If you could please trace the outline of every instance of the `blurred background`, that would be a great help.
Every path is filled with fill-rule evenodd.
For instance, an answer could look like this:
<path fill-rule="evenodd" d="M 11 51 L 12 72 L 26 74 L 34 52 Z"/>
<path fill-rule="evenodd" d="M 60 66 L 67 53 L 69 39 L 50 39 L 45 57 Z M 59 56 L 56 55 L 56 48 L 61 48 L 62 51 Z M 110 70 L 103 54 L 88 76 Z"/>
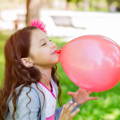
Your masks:
<path fill-rule="evenodd" d="M 120 44 L 120 0 L 0 0 L 0 72 L 0 87 L 4 86 L 3 85 L 4 73 L 4 45 L 6 41 L 11 34 L 17 30 L 29 25 L 30 21 L 34 19 L 39 19 L 43 21 L 46 27 L 47 33 L 50 39 L 58 45 L 59 49 L 69 41 L 76 37 L 83 35 L 90 34 L 97 34 L 104 35 L 110 38 L 119 44 Z M 120 120 L 120 84 L 111 89 L 107 91 L 98 93 L 92 93 L 92 95 L 100 97 L 100 99 L 96 101 L 90 101 L 81 106 L 81 110 L 79 114 L 75 118 L 75 120 Z M 67 94 L 68 91 L 75 91 L 79 88 L 72 83 L 64 72 L 60 64 L 58 64 L 58 73 L 60 77 L 60 82 L 62 86 L 62 103 L 64 104 L 71 98 Z"/>

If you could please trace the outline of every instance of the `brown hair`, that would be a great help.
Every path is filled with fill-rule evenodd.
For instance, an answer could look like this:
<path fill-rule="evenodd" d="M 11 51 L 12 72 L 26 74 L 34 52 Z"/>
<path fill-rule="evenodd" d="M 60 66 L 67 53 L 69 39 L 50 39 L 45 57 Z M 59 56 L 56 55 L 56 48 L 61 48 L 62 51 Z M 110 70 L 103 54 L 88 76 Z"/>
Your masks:
<path fill-rule="evenodd" d="M 0 91 L 0 120 L 4 120 L 4 116 L 8 108 L 7 103 L 7 101 L 9 96 L 12 95 L 14 108 L 13 117 L 12 115 L 13 119 L 14 119 L 15 112 L 17 108 L 16 107 L 16 103 L 17 99 L 19 96 L 23 88 L 24 87 L 26 86 L 30 88 L 30 91 L 28 91 L 27 95 L 28 97 L 28 93 L 31 91 L 31 83 L 33 83 L 37 84 L 37 83 L 40 79 L 41 78 L 41 74 L 39 70 L 38 69 L 34 67 L 28 68 L 23 65 L 20 59 L 29 56 L 30 40 L 31 31 L 38 28 L 30 26 L 17 31 L 17 32 L 12 35 L 6 43 L 4 51 L 5 57 L 5 72 L 4 83 L 3 87 Z M 56 75 L 57 66 L 55 64 L 52 68 L 52 72 L 51 74 L 53 79 L 56 83 L 59 89 L 58 99 L 60 104 L 60 100 L 61 90 L 60 85 L 58 79 Z M 16 92 L 15 89 L 16 88 L 21 85 L 23 85 L 22 86 L 17 94 Z M 42 94 L 44 93 L 41 90 Z M 29 103 L 31 101 L 30 99 Z"/>

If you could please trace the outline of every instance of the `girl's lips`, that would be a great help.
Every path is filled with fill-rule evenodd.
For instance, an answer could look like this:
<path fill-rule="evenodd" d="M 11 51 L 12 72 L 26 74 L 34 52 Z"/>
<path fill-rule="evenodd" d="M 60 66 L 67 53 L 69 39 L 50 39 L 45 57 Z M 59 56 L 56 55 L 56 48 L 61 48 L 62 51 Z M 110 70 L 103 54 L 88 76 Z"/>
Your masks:
<path fill-rule="evenodd" d="M 61 52 L 61 50 L 55 50 L 54 53 L 60 54 Z"/>
<path fill-rule="evenodd" d="M 61 52 L 61 50 L 56 50 L 51 53 L 52 54 L 60 54 Z"/>

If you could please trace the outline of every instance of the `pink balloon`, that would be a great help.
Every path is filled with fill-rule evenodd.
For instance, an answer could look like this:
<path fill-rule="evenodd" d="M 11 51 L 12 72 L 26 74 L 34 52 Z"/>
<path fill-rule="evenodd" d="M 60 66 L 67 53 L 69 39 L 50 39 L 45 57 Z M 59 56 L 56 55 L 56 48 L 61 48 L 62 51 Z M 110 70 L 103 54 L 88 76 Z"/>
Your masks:
<path fill-rule="evenodd" d="M 59 60 L 66 74 L 67 74 L 71 81 L 72 81 L 78 86 L 85 89 L 96 92 L 104 91 L 112 88 L 119 82 L 120 78 L 120 49 L 118 45 L 110 39 L 104 36 L 96 35 L 85 35 L 87 36 L 82 36 L 75 39 L 67 43 L 61 50 Z"/>

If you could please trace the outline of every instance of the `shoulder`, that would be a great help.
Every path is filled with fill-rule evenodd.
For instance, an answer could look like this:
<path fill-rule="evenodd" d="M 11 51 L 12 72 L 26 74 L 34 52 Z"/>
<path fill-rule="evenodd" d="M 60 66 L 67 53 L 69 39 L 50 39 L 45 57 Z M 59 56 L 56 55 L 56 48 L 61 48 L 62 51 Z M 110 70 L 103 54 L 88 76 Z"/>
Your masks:
<path fill-rule="evenodd" d="M 23 87 L 21 91 L 19 96 L 18 96 L 16 100 L 16 104 L 19 106 L 24 105 L 30 102 L 30 103 L 34 105 L 35 102 L 37 105 L 40 105 L 40 99 L 37 93 L 31 86 L 31 88 L 24 86 L 26 87 Z M 13 106 L 13 97 L 10 95 L 8 99 L 7 104 L 10 106 L 8 107 Z M 16 88 L 16 93 L 18 93 L 20 89 L 22 86 L 22 85 Z"/>
<path fill-rule="evenodd" d="M 33 87 L 25 87 L 27 86 L 23 87 L 22 92 L 21 90 L 20 96 L 25 96 L 23 97 L 29 96 L 33 98 L 36 98 L 37 100 L 38 96 L 38 95 L 36 91 Z M 17 88 L 16 91 L 19 92 L 17 91 L 21 88 Z"/>
<path fill-rule="evenodd" d="M 34 109 L 39 110 L 41 104 L 40 103 L 40 99 L 36 91 L 32 88 L 31 89 L 28 87 L 23 87 L 23 88 L 20 94 L 17 98 L 16 102 L 17 108 L 17 113 L 19 113 L 23 114 L 23 109 L 24 111 L 24 113 L 29 111 L 29 109 L 33 110 Z M 13 113 L 14 108 L 13 105 L 14 100 L 13 102 L 13 97 L 9 97 L 8 102 L 9 103 L 7 103 L 11 114 L 12 113 Z M 17 93 L 18 92 L 22 86 L 20 86 L 16 88 Z"/>
<path fill-rule="evenodd" d="M 36 91 L 36 90 L 31 87 L 31 88 L 28 87 L 24 87 L 21 92 L 17 100 L 17 106 L 20 108 L 25 108 L 26 103 L 29 107 L 30 109 L 31 107 L 31 109 L 35 107 L 40 106 L 40 99 Z"/>
<path fill-rule="evenodd" d="M 25 86 L 22 88 L 23 85 L 19 85 L 21 86 L 18 86 L 15 90 L 18 95 L 19 90 L 20 92 L 21 87 L 22 89 L 19 96 L 18 97 L 18 102 L 19 100 L 20 99 L 24 99 L 28 100 L 29 98 L 34 99 L 34 98 L 39 99 L 39 97 L 36 91 L 33 87 L 30 86 L 30 87 Z M 10 94 L 8 98 L 7 103 L 8 103 L 13 100 L 11 99 L 13 98 L 11 94 Z"/>

